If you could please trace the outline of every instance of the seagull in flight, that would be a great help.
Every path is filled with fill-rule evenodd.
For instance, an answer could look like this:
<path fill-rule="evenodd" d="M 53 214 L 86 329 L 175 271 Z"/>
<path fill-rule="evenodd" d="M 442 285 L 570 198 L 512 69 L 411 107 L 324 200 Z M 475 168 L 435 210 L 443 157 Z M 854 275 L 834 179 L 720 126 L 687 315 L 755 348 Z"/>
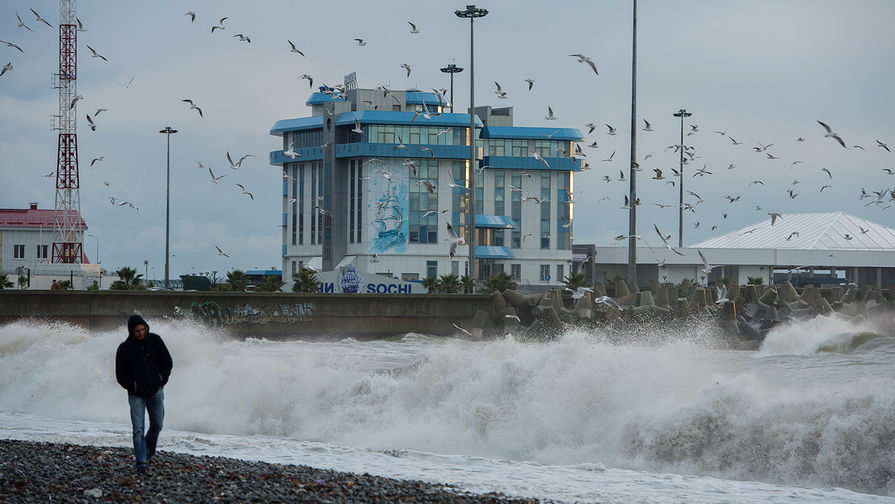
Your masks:
<path fill-rule="evenodd" d="M 26 30 L 34 32 L 31 28 L 24 24 L 21 18 L 17 12 L 15 12 L 16 16 L 18 20 L 18 27 L 28 29 Z"/>
<path fill-rule="evenodd" d="M 21 47 L 11 42 L 0 40 L 0 43 L 6 44 L 9 47 L 15 48 L 24 54 L 24 52 Z"/>
<path fill-rule="evenodd" d="M 608 129 L 608 135 L 616 135 L 617 133 L 617 132 L 616 128 L 608 124 L 606 124 L 606 125 Z"/>
<path fill-rule="evenodd" d="M 216 29 L 225 30 L 224 21 L 229 18 L 227 17 L 222 17 L 219 21 L 218 25 L 215 25 L 211 27 L 211 33 L 213 33 Z"/>
<path fill-rule="evenodd" d="M 653 131 L 649 122 L 645 119 L 643 119 L 645 126 L 642 130 L 648 132 Z"/>
<path fill-rule="evenodd" d="M 571 292 L 573 300 L 576 300 L 584 297 L 585 293 L 594 293 L 593 289 L 585 287 L 577 287 L 576 291 L 567 287 L 562 290 Z"/>
<path fill-rule="evenodd" d="M 239 38 L 239 41 L 250 43 L 251 43 L 251 38 L 243 34 L 240 33 L 233 36 L 235 38 Z"/>
<path fill-rule="evenodd" d="M 196 105 L 191 99 L 183 99 L 180 101 L 188 103 L 190 105 L 190 109 L 195 109 L 199 113 L 200 117 L 204 117 L 201 108 Z"/>
<path fill-rule="evenodd" d="M 284 150 L 283 154 L 293 160 L 297 157 L 301 157 L 301 154 L 294 151 L 294 141 L 291 141 L 287 150 Z"/>
<path fill-rule="evenodd" d="M 104 161 L 104 156 L 100 156 L 91 160 L 90 165 L 92 168 L 96 162 L 100 162 Z"/>
<path fill-rule="evenodd" d="M 252 194 L 253 193 L 248 192 L 245 187 L 241 184 L 236 183 L 238 184 L 234 184 L 241 189 L 243 195 L 247 195 L 253 200 L 254 198 Z"/>
<path fill-rule="evenodd" d="M 704 267 L 701 271 L 705 274 L 707 275 L 711 272 L 713 268 L 717 267 L 719 265 L 711 265 L 707 260 L 700 250 L 697 250 L 699 256 L 703 263 Z"/>
<path fill-rule="evenodd" d="M 52 25 L 47 21 L 40 16 L 33 8 L 29 8 L 36 17 L 36 21 L 45 23 L 48 26 L 52 28 Z"/>
<path fill-rule="evenodd" d="M 548 105 L 548 115 L 546 116 L 545 117 L 546 120 L 555 120 L 557 119 L 555 116 L 551 106 Z"/>
<path fill-rule="evenodd" d="M 410 78 L 409 77 L 411 73 L 411 68 L 409 64 L 403 63 L 400 66 L 405 69 L 407 73 L 406 77 Z"/>
<path fill-rule="evenodd" d="M 591 58 L 579 53 L 574 54 L 570 54 L 569 56 L 577 58 L 577 62 L 582 63 L 586 63 L 592 68 L 596 75 L 599 75 L 596 67 L 594 63 Z"/>
<path fill-rule="evenodd" d="M 361 38 L 352 39 L 357 42 L 358 46 L 365 46 L 368 44 Z"/>
<path fill-rule="evenodd" d="M 188 11 L 183 15 L 190 16 L 191 18 L 191 22 L 195 22 L 196 17 L 196 13 L 193 11 Z"/>
<path fill-rule="evenodd" d="M 313 77 L 307 74 L 302 74 L 298 77 L 301 79 L 305 79 L 308 80 L 309 84 L 309 88 L 312 88 L 313 84 Z"/>
<path fill-rule="evenodd" d="M 410 21 L 407 21 L 411 28 L 410 33 L 412 34 L 416 34 L 420 33 L 420 31 L 414 23 Z"/>
<path fill-rule="evenodd" d="M 231 168 L 234 170 L 236 170 L 241 167 L 241 163 L 247 158 L 250 157 L 254 157 L 253 155 L 249 154 L 247 154 L 241 157 L 238 162 L 234 163 L 228 151 L 227 150 L 226 155 L 227 159 L 230 164 Z"/>
<path fill-rule="evenodd" d="M 773 226 L 778 218 L 782 220 L 783 218 L 781 214 L 773 212 L 768 212 L 768 214 L 771 218 L 771 225 Z"/>
<path fill-rule="evenodd" d="M 838 142 L 843 148 L 847 148 L 843 140 L 837 133 L 833 132 L 830 126 L 818 120 L 817 122 L 824 128 L 826 132 L 824 136 L 825 138 L 828 137 L 832 138 Z"/>
<path fill-rule="evenodd" d="M 231 257 L 223 251 L 219 246 L 215 245 L 215 247 L 217 250 L 218 256 L 223 256 L 229 258 Z"/>
<path fill-rule="evenodd" d="M 89 115 L 88 113 L 86 116 L 88 123 L 89 126 L 92 132 L 96 130 L 96 126 L 94 122 Z"/>
<path fill-rule="evenodd" d="M 884 148 L 887 152 L 891 152 L 888 146 L 884 143 L 879 140 L 876 140 L 877 143 L 879 147 Z"/>
<path fill-rule="evenodd" d="M 544 160 L 542 156 L 536 151 L 530 152 L 530 156 L 538 160 L 542 163 L 549 169 L 550 169 L 550 167 L 546 160 Z"/>
<path fill-rule="evenodd" d="M 105 57 L 100 54 L 94 49 L 91 46 L 87 45 L 85 46 L 91 51 L 92 55 L 92 57 L 97 58 L 99 58 L 105 61 L 109 61 Z"/>
<path fill-rule="evenodd" d="M 355 119 L 355 126 L 351 131 L 357 134 L 361 135 L 365 135 L 365 133 L 362 129 L 358 119 L 356 117 Z"/>
<path fill-rule="evenodd" d="M 3 66 L 0 70 L 0 76 L 1 76 L 8 71 L 12 70 L 13 69 L 13 65 L 9 62 Z"/>
<path fill-rule="evenodd" d="M 504 90 L 503 92 L 501 85 L 496 81 L 494 81 L 495 84 L 497 89 L 496 89 L 495 93 L 499 99 L 507 99 L 507 94 Z"/>
<path fill-rule="evenodd" d="M 291 47 L 290 52 L 294 52 L 299 54 L 303 56 L 305 56 L 303 52 L 298 49 L 297 48 L 294 43 L 293 43 L 289 40 L 287 40 L 287 41 Z"/>
<path fill-rule="evenodd" d="M 674 253 L 678 255 L 683 256 L 684 254 L 677 250 L 672 247 L 668 242 L 664 235 L 661 233 L 656 224 L 654 224 L 654 228 L 656 232 L 665 246 L 667 248 Z"/>
<path fill-rule="evenodd" d="M 524 78 L 524 82 L 528 83 L 528 89 L 530 92 L 535 82 L 534 80 L 530 78 L 526 78 L 525 80 Z"/>
<path fill-rule="evenodd" d="M 217 184 L 221 178 L 222 178 L 228 175 L 227 174 L 216 176 L 212 173 L 211 167 L 207 167 L 210 175 L 213 182 Z"/>

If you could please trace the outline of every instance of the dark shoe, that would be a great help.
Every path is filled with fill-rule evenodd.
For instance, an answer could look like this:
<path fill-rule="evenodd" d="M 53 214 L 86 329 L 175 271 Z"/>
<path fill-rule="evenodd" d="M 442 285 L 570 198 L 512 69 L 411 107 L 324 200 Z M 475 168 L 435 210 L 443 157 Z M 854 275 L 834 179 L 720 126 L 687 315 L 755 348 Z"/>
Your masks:
<path fill-rule="evenodd" d="M 140 465 L 136 466 L 136 472 L 140 474 L 145 474 L 147 471 L 147 467 L 144 465 Z"/>

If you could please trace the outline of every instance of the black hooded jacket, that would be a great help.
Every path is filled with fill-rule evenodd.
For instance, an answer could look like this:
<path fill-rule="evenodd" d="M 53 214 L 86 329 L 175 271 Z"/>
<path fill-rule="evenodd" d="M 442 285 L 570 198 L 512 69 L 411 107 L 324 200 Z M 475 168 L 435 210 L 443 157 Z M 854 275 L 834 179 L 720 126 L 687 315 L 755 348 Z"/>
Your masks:
<path fill-rule="evenodd" d="M 164 386 L 168 381 L 173 365 L 172 359 L 163 341 L 157 334 L 148 332 L 149 327 L 145 320 L 139 315 L 132 315 L 128 321 L 128 338 L 119 345 L 116 356 L 116 377 L 119 384 L 128 391 L 128 395 L 150 396 L 156 393 L 160 387 Z M 140 324 L 146 325 L 147 335 L 140 341 L 133 336 L 134 328 Z"/>

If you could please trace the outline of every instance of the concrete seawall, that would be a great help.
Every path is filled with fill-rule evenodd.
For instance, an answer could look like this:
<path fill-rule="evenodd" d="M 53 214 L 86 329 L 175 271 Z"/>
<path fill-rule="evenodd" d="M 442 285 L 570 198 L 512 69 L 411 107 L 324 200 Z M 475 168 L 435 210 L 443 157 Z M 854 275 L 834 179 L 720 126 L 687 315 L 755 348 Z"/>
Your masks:
<path fill-rule="evenodd" d="M 288 293 L 182 292 L 110 291 L 64 291 L 0 290 L 0 324 L 26 319 L 64 321 L 99 330 L 121 327 L 129 315 L 137 313 L 149 318 L 194 318 L 212 327 L 222 328 L 240 337 L 261 336 L 270 338 L 301 337 L 331 337 L 350 336 L 358 338 L 380 337 L 415 332 L 427 334 L 446 335 L 458 333 L 452 323 L 464 326 L 470 325 L 477 310 L 491 310 L 491 297 L 484 295 L 458 294 L 360 295 L 350 294 Z"/>

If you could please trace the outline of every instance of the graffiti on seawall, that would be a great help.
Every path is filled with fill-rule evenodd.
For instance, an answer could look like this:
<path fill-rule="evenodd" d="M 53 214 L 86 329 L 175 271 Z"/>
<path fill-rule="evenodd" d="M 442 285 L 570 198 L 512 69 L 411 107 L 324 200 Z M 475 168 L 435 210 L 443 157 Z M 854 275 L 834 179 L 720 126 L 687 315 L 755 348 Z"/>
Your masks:
<path fill-rule="evenodd" d="M 310 321 L 314 313 L 313 303 L 308 302 L 287 304 L 278 304 L 266 310 L 246 304 L 222 308 L 218 302 L 192 303 L 188 312 L 184 313 L 179 307 L 175 307 L 175 316 L 188 316 L 200 321 L 207 325 L 214 327 L 221 327 L 236 324 L 296 323 Z"/>

